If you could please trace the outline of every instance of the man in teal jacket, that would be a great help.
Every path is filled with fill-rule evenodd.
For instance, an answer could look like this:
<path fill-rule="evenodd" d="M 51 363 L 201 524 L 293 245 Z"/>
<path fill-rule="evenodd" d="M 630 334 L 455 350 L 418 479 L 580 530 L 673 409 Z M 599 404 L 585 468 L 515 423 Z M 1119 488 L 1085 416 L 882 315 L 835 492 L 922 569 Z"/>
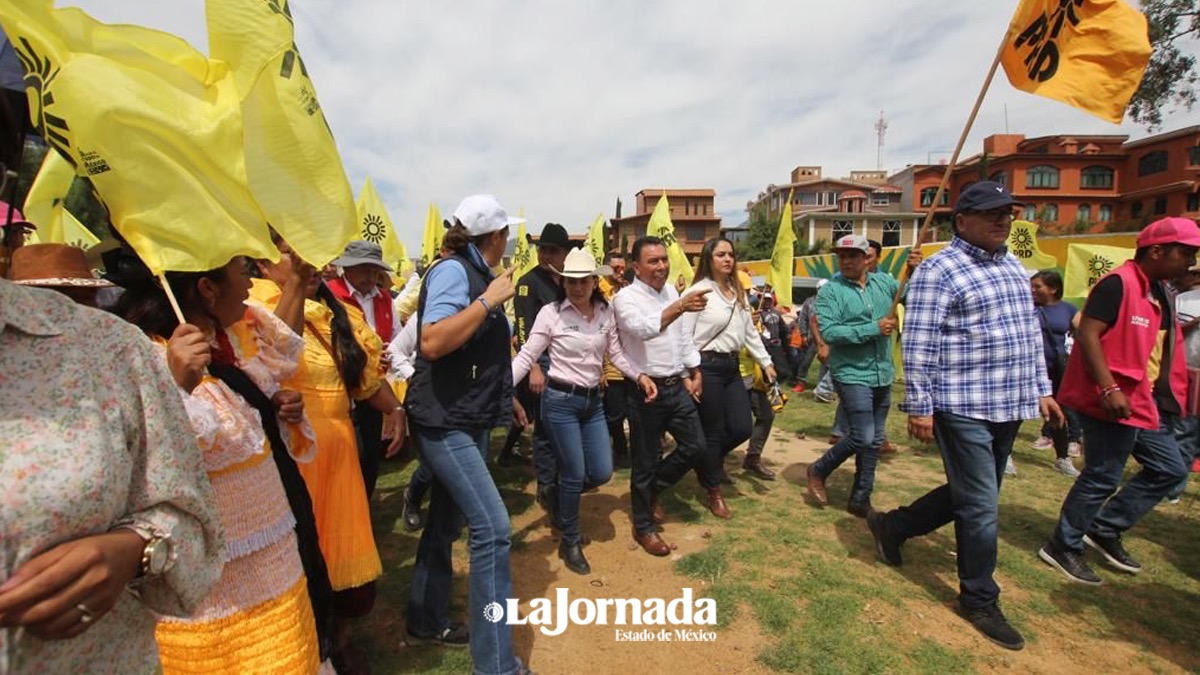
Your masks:
<path fill-rule="evenodd" d="M 849 235 L 838 239 L 834 247 L 841 273 L 820 289 L 817 296 L 816 311 L 820 332 L 832 350 L 828 362 L 837 392 L 847 415 L 850 432 L 807 469 L 808 493 L 820 506 L 828 503 L 825 481 L 831 473 L 851 456 L 855 456 L 856 472 L 846 511 L 863 518 L 871 510 L 870 497 L 890 403 L 891 387 L 895 376 L 890 337 L 896 327 L 896 319 L 888 316 L 899 283 L 888 274 L 870 274 L 867 269 L 869 243 L 863 236 Z"/>

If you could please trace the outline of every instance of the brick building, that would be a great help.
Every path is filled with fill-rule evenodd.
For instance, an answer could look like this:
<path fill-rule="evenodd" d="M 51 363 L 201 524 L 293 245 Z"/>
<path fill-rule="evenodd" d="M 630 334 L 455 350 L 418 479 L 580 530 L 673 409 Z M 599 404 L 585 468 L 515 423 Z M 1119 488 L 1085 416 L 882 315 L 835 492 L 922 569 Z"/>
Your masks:
<path fill-rule="evenodd" d="M 715 190 L 709 189 L 647 188 L 638 192 L 635 197 L 635 214 L 611 219 L 608 246 L 610 250 L 627 250 L 635 240 L 645 235 L 650 217 L 663 195 L 667 197 L 676 236 L 689 258 L 697 256 L 707 240 L 717 237 L 720 231 L 721 219 L 715 210 Z"/>

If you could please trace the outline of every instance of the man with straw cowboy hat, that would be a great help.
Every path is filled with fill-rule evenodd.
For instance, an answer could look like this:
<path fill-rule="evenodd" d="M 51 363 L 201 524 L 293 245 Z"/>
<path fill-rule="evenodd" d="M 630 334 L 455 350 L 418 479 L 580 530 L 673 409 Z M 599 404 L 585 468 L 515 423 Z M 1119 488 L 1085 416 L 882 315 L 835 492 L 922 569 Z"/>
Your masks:
<path fill-rule="evenodd" d="M 77 247 L 60 243 L 42 243 L 22 246 L 13 252 L 9 277 L 13 282 L 21 285 L 42 287 L 56 290 L 80 304 L 95 307 L 97 294 L 102 288 L 112 288 L 114 284 L 96 277 L 88 265 L 83 250 Z"/>

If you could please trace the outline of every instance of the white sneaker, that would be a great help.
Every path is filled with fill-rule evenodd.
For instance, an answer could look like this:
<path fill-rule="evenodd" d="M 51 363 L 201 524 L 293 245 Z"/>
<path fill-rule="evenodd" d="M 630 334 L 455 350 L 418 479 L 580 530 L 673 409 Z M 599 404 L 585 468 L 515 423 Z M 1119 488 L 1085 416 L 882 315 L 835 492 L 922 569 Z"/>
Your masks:
<path fill-rule="evenodd" d="M 1006 466 L 1004 470 L 1005 475 L 1013 476 L 1017 476 L 1017 471 L 1013 460 L 1011 454 L 1007 461 Z"/>
<path fill-rule="evenodd" d="M 1037 450 L 1045 450 L 1053 447 L 1053 441 L 1050 437 L 1042 436 L 1031 444 L 1031 448 Z"/>
<path fill-rule="evenodd" d="M 1081 444 L 1074 441 L 1069 443 L 1068 448 L 1068 456 L 1073 458 L 1080 457 L 1082 453 Z"/>
<path fill-rule="evenodd" d="M 1069 457 L 1065 458 L 1056 458 L 1053 466 L 1054 470 L 1067 476 L 1073 478 L 1079 476 L 1080 472 L 1076 468 Z"/>

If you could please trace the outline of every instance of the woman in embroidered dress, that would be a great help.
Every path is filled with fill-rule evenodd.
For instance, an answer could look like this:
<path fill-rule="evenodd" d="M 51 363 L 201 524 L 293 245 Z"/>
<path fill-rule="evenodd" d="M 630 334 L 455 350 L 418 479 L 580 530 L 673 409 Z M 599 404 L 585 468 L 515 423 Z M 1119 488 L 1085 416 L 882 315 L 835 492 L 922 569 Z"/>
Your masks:
<path fill-rule="evenodd" d="M 167 278 L 188 322 L 178 326 L 164 293 L 145 269 L 130 261 L 118 276 L 127 290 L 113 309 L 162 344 L 176 380 L 187 393 L 183 398 L 203 453 L 203 462 L 215 492 L 225 538 L 226 564 L 221 578 L 190 619 L 161 618 L 157 636 L 164 672 L 244 673 L 249 672 L 313 673 L 319 669 L 318 617 L 326 616 L 321 587 L 329 588 L 319 553 L 304 553 L 316 543 L 315 533 L 304 528 L 312 523 L 311 504 L 296 469 L 278 456 L 287 454 L 301 462 L 311 461 L 315 452 L 314 433 L 304 417 L 300 395 L 280 388 L 280 383 L 293 375 L 303 353 L 304 341 L 280 319 L 261 308 L 244 305 L 250 285 L 244 258 L 238 257 L 219 269 L 201 273 L 167 273 Z M 300 311 L 307 279 L 300 270 L 289 282 L 281 308 Z M 297 504 L 296 483 L 305 503 Z"/>
<path fill-rule="evenodd" d="M 305 412 L 315 431 L 318 451 L 314 462 L 299 466 L 312 499 L 321 546 L 334 594 L 335 633 L 334 664 L 342 675 L 366 670 L 363 656 L 348 643 L 348 620 L 369 615 L 375 600 L 375 580 L 383 573 L 372 530 L 368 499 L 362 476 L 350 410 L 351 399 L 375 408 L 384 415 L 385 437 L 393 439 L 385 454 L 390 458 L 399 448 L 404 436 L 404 411 L 382 377 L 381 361 L 382 343 L 357 310 L 339 302 L 318 275 L 311 275 L 307 284 L 301 328 L 305 344 L 304 356 L 296 373 L 283 384 L 303 394 Z M 251 301 L 276 310 L 294 267 L 300 263 L 284 240 L 275 239 L 282 256 L 277 264 L 264 260 L 256 261 L 264 278 L 252 281 Z"/>

